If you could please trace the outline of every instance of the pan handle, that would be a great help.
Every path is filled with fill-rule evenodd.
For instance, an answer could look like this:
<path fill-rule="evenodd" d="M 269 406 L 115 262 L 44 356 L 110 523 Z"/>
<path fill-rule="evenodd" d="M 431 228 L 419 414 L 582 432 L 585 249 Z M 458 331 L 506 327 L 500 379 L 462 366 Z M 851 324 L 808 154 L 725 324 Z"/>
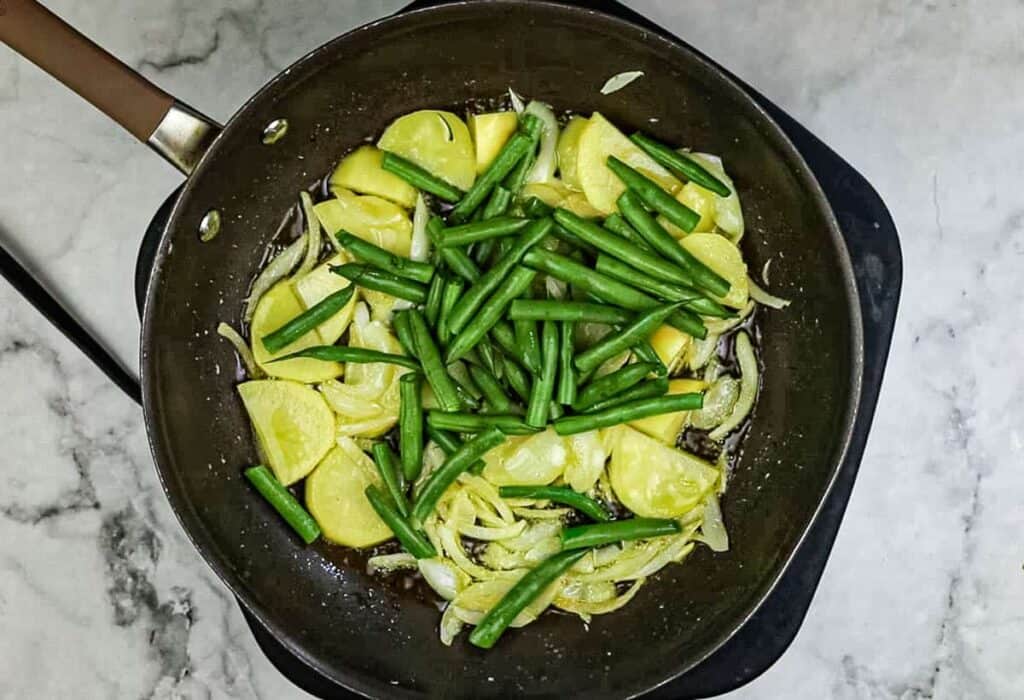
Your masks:
<path fill-rule="evenodd" d="M 138 139 L 146 143 L 186 175 L 190 174 L 221 128 L 217 123 L 178 101 L 100 47 L 34 0 L 0 0 L 0 40 L 64 84 L 114 120 Z"/>

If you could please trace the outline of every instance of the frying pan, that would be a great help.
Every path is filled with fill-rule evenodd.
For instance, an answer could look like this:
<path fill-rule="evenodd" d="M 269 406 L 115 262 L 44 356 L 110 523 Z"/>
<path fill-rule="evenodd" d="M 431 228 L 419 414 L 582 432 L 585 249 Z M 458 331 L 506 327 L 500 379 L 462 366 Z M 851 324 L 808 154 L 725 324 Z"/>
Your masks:
<path fill-rule="evenodd" d="M 200 554 L 257 619 L 288 649 L 323 675 L 356 692 L 372 696 L 498 697 L 511 695 L 621 697 L 644 693 L 685 672 L 728 640 L 769 594 L 812 523 L 845 455 L 861 391 L 863 355 L 860 314 L 850 261 L 830 207 L 804 161 L 772 119 L 719 69 L 680 45 L 612 16 L 558 3 L 497 0 L 452 3 L 385 19 L 341 36 L 309 54 L 266 85 L 222 128 L 135 74 L 32 1 L 8 0 L 0 19 L 0 38 L 66 83 L 189 175 L 162 234 L 145 300 L 141 344 L 141 378 L 146 423 L 157 470 L 171 506 Z M 584 626 L 574 617 L 551 614 L 504 638 L 495 650 L 483 653 L 460 640 L 449 649 L 437 641 L 438 614 L 434 602 L 367 576 L 356 553 L 321 543 L 304 549 L 241 479 L 240 470 L 258 457 L 245 415 L 233 389 L 234 352 L 211 333 L 219 321 L 237 322 L 248 286 L 297 191 L 313 184 L 342 154 L 401 114 L 423 107 L 456 107 L 471 98 L 495 97 L 509 87 L 561 109 L 599 110 L 614 122 L 723 156 L 742 196 L 748 225 L 743 251 L 754 272 L 772 258 L 773 289 L 796 300 L 790 308 L 758 318 L 761 359 L 766 369 L 760 396 L 723 506 L 733 548 L 723 555 L 698 548 L 685 564 L 662 571 L 625 609 Z M 606 78 L 624 70 L 643 70 L 643 81 L 608 97 L 597 92 Z M 279 117 L 290 122 L 286 137 L 270 147 L 260 140 L 265 126 Z M 221 215 L 220 235 L 201 243 L 199 225 L 215 209 Z"/>

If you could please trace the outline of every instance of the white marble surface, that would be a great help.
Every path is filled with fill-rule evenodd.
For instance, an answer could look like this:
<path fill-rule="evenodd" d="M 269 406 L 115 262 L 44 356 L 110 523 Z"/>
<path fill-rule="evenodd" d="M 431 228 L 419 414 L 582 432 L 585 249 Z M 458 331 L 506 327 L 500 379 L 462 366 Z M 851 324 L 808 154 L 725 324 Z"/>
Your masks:
<path fill-rule="evenodd" d="M 906 274 L 899 322 L 878 414 L 852 501 L 819 591 L 798 639 L 779 663 L 735 698 L 1011 698 L 1024 696 L 1024 431 L 1024 377 L 1020 363 L 1024 260 L 1024 12 L 1012 0 L 903 2 L 675 2 L 631 3 L 713 56 L 790 111 L 863 172 L 885 197 L 902 235 Z M 231 598 L 189 546 L 156 484 L 139 411 L 6 285 L 0 285 L 0 535 L 0 698 L 300 697 L 257 650 Z M 0 48 L 0 237 L 48 280 L 131 367 L 136 366 L 137 323 L 132 299 L 131 272 L 141 230 L 178 179 L 174 171 L 36 69 Z M 403 0 L 278 3 L 255 0 L 58 0 L 53 8 L 171 92 L 221 120 L 276 71 L 337 33 L 398 8 Z"/>

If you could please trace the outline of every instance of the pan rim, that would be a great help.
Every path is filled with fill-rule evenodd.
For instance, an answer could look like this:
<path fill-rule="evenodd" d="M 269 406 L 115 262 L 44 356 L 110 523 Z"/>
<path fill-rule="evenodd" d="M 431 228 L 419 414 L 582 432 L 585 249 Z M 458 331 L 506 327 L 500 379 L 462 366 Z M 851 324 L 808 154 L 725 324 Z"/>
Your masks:
<path fill-rule="evenodd" d="M 183 204 L 192 194 L 199 175 L 218 154 L 228 132 L 233 132 L 249 111 L 278 86 L 294 79 L 291 74 L 325 53 L 361 35 L 431 15 L 440 23 L 447 13 L 459 13 L 483 5 L 494 11 L 501 7 L 523 8 L 523 0 L 457 0 L 419 9 L 402 11 L 349 30 L 308 52 L 259 88 L 228 120 L 182 188 L 161 234 L 146 290 L 141 327 L 140 351 L 143 409 L 148 441 L 161 487 L 181 527 L 203 561 L 242 604 L 271 633 L 280 644 L 314 670 L 349 690 L 369 698 L 384 693 L 417 696 L 413 690 L 398 688 L 362 671 L 346 671 L 344 677 L 294 642 L 289 633 L 276 622 L 270 608 L 254 600 L 245 584 L 233 573 L 225 555 L 207 533 L 196 512 L 178 486 L 174 473 L 167 467 L 166 448 L 158 442 L 155 367 L 149 348 L 153 337 L 155 299 L 159 292 L 167 253 L 184 208 Z M 667 33 L 658 32 L 605 12 L 549 0 L 534 0 L 528 4 L 543 11 L 560 12 L 583 21 L 595 18 L 641 35 L 658 53 L 679 52 L 714 76 L 715 85 L 745 107 L 781 151 L 783 159 L 818 206 L 837 257 L 849 311 L 850 376 L 848 397 L 837 439 L 831 451 L 830 473 L 817 503 L 787 555 L 781 559 L 774 574 L 759 587 L 748 610 L 721 629 L 704 651 L 652 678 L 639 680 L 626 690 L 626 697 L 638 697 L 668 684 L 714 654 L 745 625 L 774 590 L 803 544 L 826 502 L 849 451 L 863 388 L 864 341 L 863 324 L 852 261 L 833 209 L 813 172 L 781 127 L 748 93 L 724 67 Z"/>

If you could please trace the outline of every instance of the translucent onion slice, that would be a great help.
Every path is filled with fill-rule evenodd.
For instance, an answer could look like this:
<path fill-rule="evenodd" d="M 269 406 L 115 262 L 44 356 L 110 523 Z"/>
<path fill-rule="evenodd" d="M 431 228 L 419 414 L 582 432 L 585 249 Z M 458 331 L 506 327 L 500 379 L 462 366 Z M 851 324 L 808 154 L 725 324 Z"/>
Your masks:
<path fill-rule="evenodd" d="M 303 234 L 274 257 L 262 270 L 254 281 L 247 299 L 244 314 L 245 323 L 251 322 L 257 304 L 264 294 L 281 280 L 289 275 L 302 258 L 307 247 L 308 234 Z"/>
<path fill-rule="evenodd" d="M 531 101 L 524 110 L 525 114 L 531 114 L 537 117 L 542 123 L 542 129 L 539 149 L 536 160 L 527 177 L 527 183 L 544 183 L 553 180 L 557 166 L 557 159 L 556 150 L 559 133 L 559 126 L 554 113 L 548 105 L 537 101 Z"/>
<path fill-rule="evenodd" d="M 245 340 L 234 328 L 227 324 L 222 322 L 218 326 L 216 330 L 219 335 L 227 340 L 232 344 L 242 363 L 250 379 L 260 379 L 266 376 L 261 368 L 256 363 L 248 344 Z"/>
<path fill-rule="evenodd" d="M 415 570 L 417 567 L 417 560 L 412 555 L 405 552 L 399 553 L 378 555 L 371 557 L 367 560 L 367 570 L 369 574 L 373 575 L 392 572 L 402 570 Z"/>
<path fill-rule="evenodd" d="M 313 201 L 308 192 L 302 191 L 300 195 L 300 202 L 307 228 L 306 233 L 307 241 L 305 253 L 303 260 L 297 271 L 296 275 L 301 276 L 311 271 L 318 261 L 322 244 L 321 225 L 313 209 Z"/>
<path fill-rule="evenodd" d="M 756 283 L 752 278 L 748 278 L 748 285 L 750 297 L 756 302 L 777 310 L 783 309 L 790 305 L 791 301 L 771 294 Z"/>
<path fill-rule="evenodd" d="M 729 541 L 722 514 L 718 497 L 714 493 L 708 496 L 704 507 L 703 518 L 699 534 L 696 539 L 702 542 L 715 552 L 724 552 L 729 550 Z"/>
<path fill-rule="evenodd" d="M 729 417 L 708 434 L 712 440 L 720 441 L 743 422 L 752 410 L 757 395 L 759 384 L 759 371 L 755 354 L 750 338 L 745 332 L 739 332 L 736 337 L 736 356 L 741 374 L 741 383 L 740 394 Z"/>

